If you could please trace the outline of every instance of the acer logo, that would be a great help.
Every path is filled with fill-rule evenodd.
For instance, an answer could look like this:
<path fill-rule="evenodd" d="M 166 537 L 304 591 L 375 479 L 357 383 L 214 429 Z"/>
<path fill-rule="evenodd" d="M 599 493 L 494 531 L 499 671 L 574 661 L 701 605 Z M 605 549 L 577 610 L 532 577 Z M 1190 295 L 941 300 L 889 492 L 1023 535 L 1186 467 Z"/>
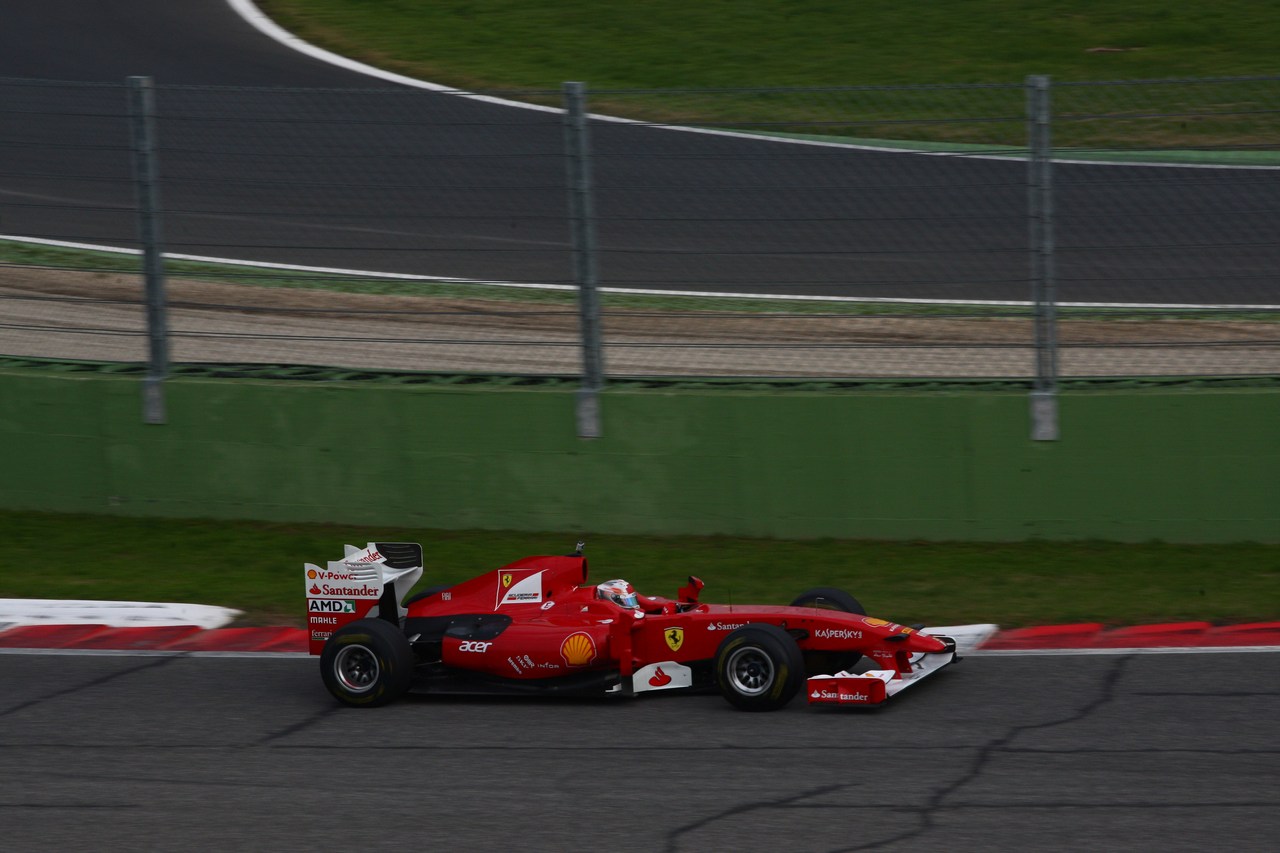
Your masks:
<path fill-rule="evenodd" d="M 485 653 L 491 646 L 493 642 L 469 641 L 460 642 L 458 649 L 460 652 L 477 653 Z"/>

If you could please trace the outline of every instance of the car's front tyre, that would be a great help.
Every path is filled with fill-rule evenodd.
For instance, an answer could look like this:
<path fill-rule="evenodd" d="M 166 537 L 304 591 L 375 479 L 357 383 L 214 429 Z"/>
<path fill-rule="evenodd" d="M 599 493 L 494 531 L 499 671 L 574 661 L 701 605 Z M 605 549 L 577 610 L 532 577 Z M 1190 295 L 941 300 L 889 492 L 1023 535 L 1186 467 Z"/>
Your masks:
<path fill-rule="evenodd" d="M 791 602 L 792 607 L 806 607 L 850 613 L 865 616 L 866 610 L 857 599 L 845 590 L 829 587 L 816 587 L 804 591 Z M 854 651 L 847 652 L 808 652 L 804 655 L 807 675 L 811 676 L 819 674 L 831 674 L 843 671 L 851 671 L 861 658 L 861 653 Z"/>
<path fill-rule="evenodd" d="M 716 682 L 726 701 L 743 710 L 768 711 L 780 709 L 790 702 L 803 685 L 805 674 L 803 657 L 795 639 L 781 628 L 768 624 L 751 624 L 735 630 L 719 646 L 715 661 Z"/>
<path fill-rule="evenodd" d="M 866 611 L 858 600 L 849 593 L 841 589 L 828 587 L 817 587 L 804 591 L 791 602 L 792 607 L 809 607 L 846 612 L 866 616 Z"/>

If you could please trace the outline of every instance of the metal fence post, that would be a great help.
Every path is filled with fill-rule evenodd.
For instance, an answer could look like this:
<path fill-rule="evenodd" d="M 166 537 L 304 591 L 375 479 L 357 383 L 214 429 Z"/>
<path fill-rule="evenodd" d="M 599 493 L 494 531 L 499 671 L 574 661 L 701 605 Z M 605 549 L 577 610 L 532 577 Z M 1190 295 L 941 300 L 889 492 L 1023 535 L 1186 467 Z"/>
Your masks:
<path fill-rule="evenodd" d="M 598 438 L 601 434 L 599 396 L 604 384 L 601 321 L 596 262 L 596 247 L 585 89 L 583 82 L 566 82 L 563 86 L 565 110 L 565 142 L 568 176 L 570 222 L 572 235 L 574 277 L 578 288 L 583 365 L 582 382 L 576 398 L 577 434 L 583 438 Z"/>
<path fill-rule="evenodd" d="M 1057 393 L 1058 358 L 1056 320 L 1056 298 L 1054 272 L 1054 216 L 1051 167 L 1052 163 L 1050 77 L 1033 75 L 1026 78 L 1029 180 L 1030 257 L 1032 298 L 1034 315 L 1035 379 L 1030 397 L 1031 435 L 1032 440 L 1057 440 L 1059 436 Z"/>
<path fill-rule="evenodd" d="M 132 134 L 134 174 L 139 216 L 139 234 L 142 247 L 145 284 L 147 329 L 149 348 L 148 368 L 143 387 L 144 422 L 151 424 L 163 424 L 167 421 L 163 384 L 168 368 L 168 346 L 164 271 L 162 259 L 157 156 L 156 151 L 154 86 L 151 77 L 134 76 L 128 78 L 129 111 Z"/>

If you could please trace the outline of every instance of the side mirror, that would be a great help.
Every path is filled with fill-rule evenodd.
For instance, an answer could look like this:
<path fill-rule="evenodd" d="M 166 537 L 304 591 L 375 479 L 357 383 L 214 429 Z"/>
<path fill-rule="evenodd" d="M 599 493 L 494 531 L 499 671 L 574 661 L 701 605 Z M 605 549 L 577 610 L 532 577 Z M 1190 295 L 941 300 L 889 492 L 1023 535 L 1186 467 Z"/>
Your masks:
<path fill-rule="evenodd" d="M 698 603 L 699 593 L 704 586 L 704 582 L 694 576 L 689 576 L 687 585 L 678 589 L 678 600 L 683 603 L 694 604 Z"/>

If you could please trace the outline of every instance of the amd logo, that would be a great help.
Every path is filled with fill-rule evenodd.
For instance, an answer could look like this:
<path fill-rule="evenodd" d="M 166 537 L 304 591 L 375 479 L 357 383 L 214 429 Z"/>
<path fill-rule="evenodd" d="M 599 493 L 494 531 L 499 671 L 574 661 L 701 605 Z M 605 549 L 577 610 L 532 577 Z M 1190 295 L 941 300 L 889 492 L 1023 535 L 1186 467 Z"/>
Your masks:
<path fill-rule="evenodd" d="M 353 602 L 344 600 L 309 599 L 308 608 L 310 612 L 329 613 L 355 613 L 355 608 Z"/>

